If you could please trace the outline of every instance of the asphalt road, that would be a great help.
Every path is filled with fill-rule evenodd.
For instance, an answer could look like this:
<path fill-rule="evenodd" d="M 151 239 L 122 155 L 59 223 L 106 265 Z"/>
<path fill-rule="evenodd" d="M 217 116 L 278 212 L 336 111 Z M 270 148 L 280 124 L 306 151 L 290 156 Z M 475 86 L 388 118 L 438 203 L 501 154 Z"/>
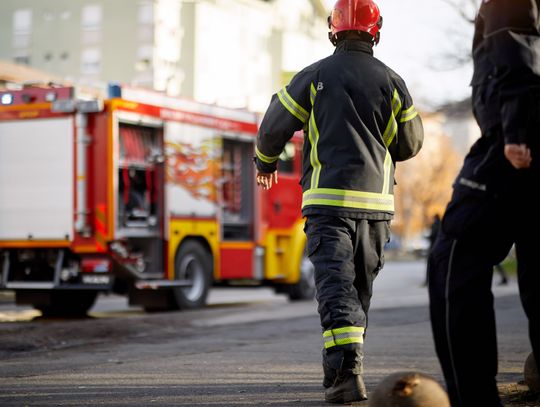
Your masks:
<path fill-rule="evenodd" d="M 0 406 L 239 406 L 324 406 L 321 382 L 320 351 L 322 342 L 315 302 L 292 303 L 266 289 L 232 290 L 214 290 L 208 308 L 186 312 L 146 314 L 135 308 L 130 308 L 120 297 L 102 297 L 87 319 L 43 319 L 32 309 L 4 304 L 0 306 L 0 345 Z M 404 370 L 420 370 L 443 382 L 433 347 L 428 317 L 426 288 L 422 287 L 425 265 L 419 262 L 388 263 L 375 284 L 375 293 L 366 343 L 365 377 L 369 392 L 388 374 Z M 507 406 L 539 406 L 540 402 L 521 385 L 523 364 L 530 350 L 527 334 L 527 324 L 517 296 L 516 284 L 513 280 L 507 287 L 495 286 L 500 357 L 500 384 Z"/>

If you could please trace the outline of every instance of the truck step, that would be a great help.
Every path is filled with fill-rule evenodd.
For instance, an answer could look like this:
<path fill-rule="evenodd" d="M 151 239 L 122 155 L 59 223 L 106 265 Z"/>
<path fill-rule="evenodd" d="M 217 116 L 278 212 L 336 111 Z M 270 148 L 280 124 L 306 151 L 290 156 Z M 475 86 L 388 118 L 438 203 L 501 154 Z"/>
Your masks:
<path fill-rule="evenodd" d="M 151 290 L 166 289 L 180 287 L 188 287 L 192 286 L 192 282 L 188 280 L 147 280 L 143 281 L 138 281 L 135 283 L 135 287 L 140 290 Z"/>

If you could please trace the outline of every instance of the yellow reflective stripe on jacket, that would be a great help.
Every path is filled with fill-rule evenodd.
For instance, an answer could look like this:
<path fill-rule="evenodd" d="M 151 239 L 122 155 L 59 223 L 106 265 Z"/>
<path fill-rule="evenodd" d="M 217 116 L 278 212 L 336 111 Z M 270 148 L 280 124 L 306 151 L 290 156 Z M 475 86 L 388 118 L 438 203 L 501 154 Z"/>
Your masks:
<path fill-rule="evenodd" d="M 358 343 L 363 344 L 363 339 L 365 328 L 361 327 L 356 327 L 352 326 L 350 327 L 344 327 L 325 331 L 323 334 L 324 344 L 325 349 L 336 346 L 345 345 L 353 343 Z"/>
<path fill-rule="evenodd" d="M 285 87 L 279 91 L 277 95 L 279 99 L 285 108 L 294 116 L 299 119 L 302 123 L 306 123 L 309 118 L 309 113 L 292 98 L 287 91 Z"/>
<path fill-rule="evenodd" d="M 411 120 L 418 116 L 418 113 L 414 105 L 409 108 L 401 112 L 400 122 L 403 123 Z"/>
<path fill-rule="evenodd" d="M 313 188 L 304 192 L 303 197 L 302 207 L 309 205 L 318 205 L 351 208 L 394 212 L 394 196 L 390 194 L 357 191 L 323 188 Z"/>
<path fill-rule="evenodd" d="M 279 155 L 271 157 L 269 156 L 267 156 L 260 152 L 260 150 L 256 146 L 255 152 L 258 159 L 265 163 L 266 163 L 270 164 L 275 162 L 279 159 Z"/>
<path fill-rule="evenodd" d="M 315 99 L 315 98 L 317 91 L 313 83 L 311 83 L 310 90 L 310 101 L 312 106 L 314 105 Z"/>
<path fill-rule="evenodd" d="M 398 126 L 396 119 L 398 116 L 401 109 L 402 105 L 397 89 L 394 90 L 391 106 L 392 104 L 392 110 L 390 118 L 384 133 L 383 134 L 383 138 L 384 142 L 387 147 L 391 144 L 397 132 Z"/>
<path fill-rule="evenodd" d="M 391 182 L 393 182 L 393 177 L 391 169 L 393 164 L 391 156 L 388 150 L 386 150 L 386 154 L 384 164 L 384 182 L 382 192 L 382 194 L 389 194 Z"/>
<path fill-rule="evenodd" d="M 309 122 L 309 128 L 308 133 L 311 146 L 310 155 L 310 161 L 312 168 L 312 172 L 311 183 L 310 188 L 317 188 L 319 181 L 321 169 L 322 166 L 319 160 L 318 155 L 318 150 L 317 150 L 319 138 L 320 137 L 318 128 L 316 123 L 315 118 L 314 110 L 312 109 Z M 313 93 L 313 101 L 315 97 L 317 92 L 312 83 L 311 86 L 311 93 Z"/>

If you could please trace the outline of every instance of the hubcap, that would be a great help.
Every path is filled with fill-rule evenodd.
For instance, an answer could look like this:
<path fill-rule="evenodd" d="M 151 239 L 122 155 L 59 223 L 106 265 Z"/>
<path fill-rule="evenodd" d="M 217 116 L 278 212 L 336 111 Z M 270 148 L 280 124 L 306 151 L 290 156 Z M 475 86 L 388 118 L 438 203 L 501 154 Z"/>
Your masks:
<path fill-rule="evenodd" d="M 191 254 L 188 254 L 182 258 L 180 262 L 180 266 L 178 270 L 177 278 L 181 280 L 188 280 L 192 285 L 189 287 L 182 288 L 182 290 L 187 299 L 191 301 L 197 301 L 202 296 L 204 288 L 204 271 L 202 266 L 195 256 Z"/>

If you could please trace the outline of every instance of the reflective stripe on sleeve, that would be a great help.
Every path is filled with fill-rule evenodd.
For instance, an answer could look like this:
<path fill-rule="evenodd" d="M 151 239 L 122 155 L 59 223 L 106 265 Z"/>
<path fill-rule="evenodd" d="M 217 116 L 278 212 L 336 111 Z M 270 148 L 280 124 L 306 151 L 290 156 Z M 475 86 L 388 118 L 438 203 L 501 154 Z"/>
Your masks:
<path fill-rule="evenodd" d="M 277 93 L 278 98 L 286 109 L 294 116 L 299 119 L 302 123 L 306 123 L 309 118 L 309 113 L 292 98 L 287 91 L 285 87 Z"/>
<path fill-rule="evenodd" d="M 400 122 L 403 123 L 411 120 L 418 116 L 418 113 L 414 105 L 403 111 L 401 113 Z"/>
<path fill-rule="evenodd" d="M 398 126 L 396 119 L 398 116 L 402 106 L 402 103 L 396 88 L 394 91 L 391 106 L 392 104 L 392 110 L 390 118 L 384 133 L 383 134 L 383 138 L 384 142 L 387 147 L 391 144 L 397 132 Z"/>
<path fill-rule="evenodd" d="M 265 163 L 271 164 L 275 162 L 279 159 L 279 155 L 270 157 L 271 156 L 267 156 L 261 153 L 259 149 L 256 146 L 255 152 L 258 159 Z"/>
<path fill-rule="evenodd" d="M 323 188 L 313 188 L 304 192 L 303 197 L 302 208 L 308 205 L 318 205 L 361 209 L 394 212 L 394 196 L 390 194 L 346 190 Z"/>
<path fill-rule="evenodd" d="M 363 344 L 363 339 L 365 328 L 361 327 L 349 326 L 351 327 L 344 327 L 325 331 L 323 334 L 324 344 L 325 349 L 331 348 L 331 347 L 350 344 L 355 343 Z"/>

